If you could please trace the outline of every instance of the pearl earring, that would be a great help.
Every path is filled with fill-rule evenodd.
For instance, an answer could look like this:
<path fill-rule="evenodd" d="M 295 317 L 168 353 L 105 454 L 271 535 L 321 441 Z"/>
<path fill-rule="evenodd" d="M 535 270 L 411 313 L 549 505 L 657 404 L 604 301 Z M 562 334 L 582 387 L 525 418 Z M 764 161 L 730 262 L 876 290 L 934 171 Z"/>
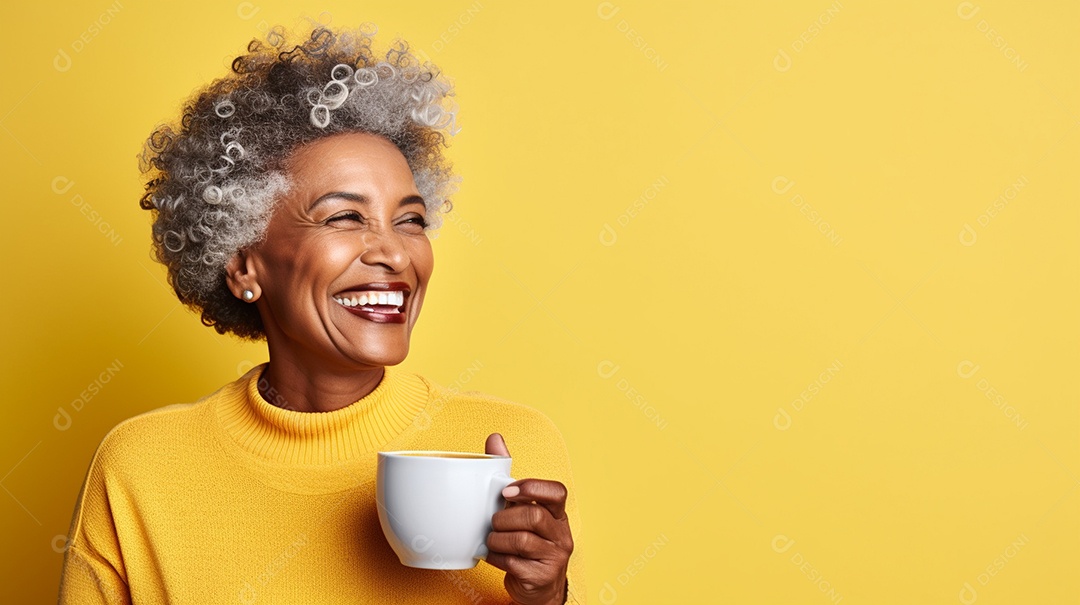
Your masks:
<path fill-rule="evenodd" d="M 248 302 L 252 301 L 254 297 L 254 292 L 250 290 L 245 289 L 242 294 L 243 299 Z"/>

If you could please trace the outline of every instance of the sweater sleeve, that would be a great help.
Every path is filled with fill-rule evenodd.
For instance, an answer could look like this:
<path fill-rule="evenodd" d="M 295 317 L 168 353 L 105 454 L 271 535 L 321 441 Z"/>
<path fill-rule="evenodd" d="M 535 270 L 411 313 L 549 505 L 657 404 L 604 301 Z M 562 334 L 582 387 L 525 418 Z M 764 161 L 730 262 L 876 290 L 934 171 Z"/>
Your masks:
<path fill-rule="evenodd" d="M 110 459 L 110 437 L 114 436 L 115 430 L 105 437 L 95 453 L 76 503 L 63 564 L 58 604 L 62 605 L 103 604 L 130 604 L 131 600 L 118 537 L 108 494 L 107 463 Z"/>
<path fill-rule="evenodd" d="M 127 584 L 113 566 L 103 558 L 83 551 L 76 546 L 70 546 L 66 552 L 60 591 L 59 605 L 103 604 L 114 605 L 131 603 Z"/>

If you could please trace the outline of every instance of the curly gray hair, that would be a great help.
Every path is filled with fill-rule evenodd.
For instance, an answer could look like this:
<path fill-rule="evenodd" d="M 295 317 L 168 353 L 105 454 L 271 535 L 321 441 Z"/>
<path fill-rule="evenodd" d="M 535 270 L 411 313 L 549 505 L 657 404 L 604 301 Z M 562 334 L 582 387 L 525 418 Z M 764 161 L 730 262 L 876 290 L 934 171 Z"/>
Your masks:
<path fill-rule="evenodd" d="M 139 206 L 153 213 L 154 256 L 167 267 L 169 282 L 182 303 L 201 313 L 203 324 L 253 340 L 264 337 L 263 324 L 255 306 L 238 301 L 226 287 L 225 266 L 237 252 L 262 240 L 274 205 L 290 187 L 283 162 L 299 146 L 333 134 L 358 131 L 381 135 L 395 144 L 406 159 L 427 207 L 429 236 L 434 237 L 458 181 L 442 152 L 447 135 L 457 133 L 452 86 L 429 61 L 421 61 L 403 40 L 396 40 L 380 59 L 371 50 L 375 26 L 366 23 L 358 29 L 336 32 L 320 26 L 306 40 L 289 48 L 286 32 L 280 26 L 269 31 L 265 42 L 254 39 L 232 65 L 232 73 L 195 93 L 185 106 L 179 125 L 161 125 L 151 134 L 140 157 L 140 168 L 149 181 Z"/>

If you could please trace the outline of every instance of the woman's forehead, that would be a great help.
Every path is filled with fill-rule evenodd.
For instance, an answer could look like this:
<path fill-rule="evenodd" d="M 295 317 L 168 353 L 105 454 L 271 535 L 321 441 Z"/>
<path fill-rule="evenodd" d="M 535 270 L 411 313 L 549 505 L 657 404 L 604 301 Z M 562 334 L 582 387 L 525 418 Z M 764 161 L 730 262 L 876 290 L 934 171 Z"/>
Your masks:
<path fill-rule="evenodd" d="M 293 151 L 286 162 L 286 167 L 291 171 L 323 171 L 388 164 L 401 164 L 407 167 L 408 163 L 401 151 L 389 140 L 379 135 L 361 132 L 348 132 L 323 137 L 303 145 Z"/>
<path fill-rule="evenodd" d="M 299 149 L 291 156 L 287 168 L 294 187 L 302 198 L 312 198 L 328 191 L 340 190 L 361 195 L 372 195 L 380 193 L 399 196 L 413 194 L 417 191 L 414 176 L 406 159 L 394 144 L 381 137 L 360 132 L 322 138 Z"/>

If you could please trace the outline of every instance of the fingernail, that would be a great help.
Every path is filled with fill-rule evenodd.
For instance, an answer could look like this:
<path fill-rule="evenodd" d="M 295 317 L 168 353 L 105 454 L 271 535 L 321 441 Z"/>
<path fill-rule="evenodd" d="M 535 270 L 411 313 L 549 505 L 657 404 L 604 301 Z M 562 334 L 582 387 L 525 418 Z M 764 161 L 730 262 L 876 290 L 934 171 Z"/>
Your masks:
<path fill-rule="evenodd" d="M 517 486 L 507 486 L 502 492 L 503 498 L 511 498 L 517 496 L 520 492 L 520 488 Z"/>

